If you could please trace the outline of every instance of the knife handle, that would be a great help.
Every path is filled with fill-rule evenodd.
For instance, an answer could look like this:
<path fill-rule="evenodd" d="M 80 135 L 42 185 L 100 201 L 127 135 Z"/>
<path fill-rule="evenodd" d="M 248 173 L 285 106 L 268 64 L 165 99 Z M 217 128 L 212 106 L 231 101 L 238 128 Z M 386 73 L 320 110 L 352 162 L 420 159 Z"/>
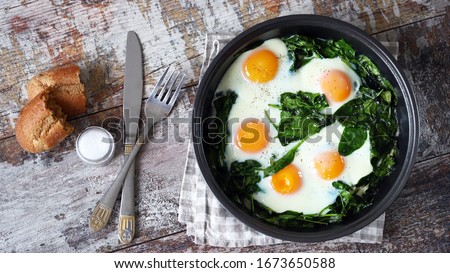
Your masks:
<path fill-rule="evenodd" d="M 130 243 L 134 237 L 135 233 L 135 228 L 136 224 L 134 207 L 135 183 L 134 179 L 135 175 L 135 160 L 131 165 L 125 180 L 122 190 L 122 194 L 118 229 L 119 241 L 124 244 Z M 125 144 L 125 161 L 131 152 L 133 145 L 131 144 Z"/>

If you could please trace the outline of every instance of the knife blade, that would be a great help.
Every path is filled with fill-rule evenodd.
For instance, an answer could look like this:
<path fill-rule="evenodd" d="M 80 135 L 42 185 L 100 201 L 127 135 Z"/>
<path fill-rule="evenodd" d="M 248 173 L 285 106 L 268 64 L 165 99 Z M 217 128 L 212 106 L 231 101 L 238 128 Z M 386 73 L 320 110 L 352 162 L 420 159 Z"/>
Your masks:
<path fill-rule="evenodd" d="M 135 32 L 129 31 L 127 35 L 125 71 L 123 102 L 124 138 L 125 145 L 124 158 L 126 160 L 136 140 L 139 129 L 139 121 L 143 92 L 143 73 L 142 50 L 138 36 Z M 133 162 L 126 177 L 122 190 L 121 206 L 120 208 L 118 232 L 120 242 L 125 244 L 131 242 L 134 237 L 136 224 L 134 206 L 134 197 L 135 193 L 134 189 L 135 183 L 134 179 L 135 173 L 135 166 Z"/>

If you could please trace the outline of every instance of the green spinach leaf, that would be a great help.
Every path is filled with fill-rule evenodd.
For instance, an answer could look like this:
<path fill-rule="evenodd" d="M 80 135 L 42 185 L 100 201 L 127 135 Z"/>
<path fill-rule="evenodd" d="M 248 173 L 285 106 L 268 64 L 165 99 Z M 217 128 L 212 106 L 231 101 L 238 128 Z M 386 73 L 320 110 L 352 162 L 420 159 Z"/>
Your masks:
<path fill-rule="evenodd" d="M 332 185 L 339 191 L 339 195 L 335 203 L 331 207 L 331 211 L 338 215 L 342 219 L 347 216 L 356 214 L 366 207 L 371 204 L 371 202 L 365 201 L 362 197 L 357 194 L 357 187 L 348 185 L 341 181 L 335 181 Z"/>
<path fill-rule="evenodd" d="M 354 68 L 352 64 L 355 62 L 355 51 L 350 44 L 347 43 L 344 39 L 334 40 L 313 39 L 302 35 L 293 35 L 288 37 L 282 38 L 283 42 L 285 43 L 288 50 L 288 58 L 294 61 L 289 70 L 294 71 L 305 65 L 314 58 L 333 58 L 340 57 L 349 67 Z"/>
<path fill-rule="evenodd" d="M 216 116 L 211 122 L 210 128 L 212 128 L 208 135 L 210 136 L 209 143 L 214 143 L 218 145 L 212 145 L 217 149 L 217 153 L 219 157 L 219 165 L 224 167 L 225 163 L 225 148 L 229 134 L 228 129 L 228 119 L 231 109 L 237 98 L 236 93 L 230 90 L 228 90 L 221 96 L 215 99 L 213 103 L 216 111 Z"/>
<path fill-rule="evenodd" d="M 310 61 L 315 58 L 320 58 L 322 57 L 318 51 L 317 46 L 314 39 L 305 36 L 299 35 L 293 35 L 291 36 L 282 38 L 282 39 L 286 46 L 288 51 L 288 58 L 294 61 L 290 68 L 291 71 L 295 71 L 306 64 Z"/>
<path fill-rule="evenodd" d="M 270 166 L 264 169 L 264 177 L 267 177 L 272 175 L 278 172 L 284 168 L 288 165 L 294 160 L 296 152 L 298 148 L 301 144 L 303 142 L 300 142 L 290 149 L 287 153 L 277 160 L 272 162 Z"/>
<path fill-rule="evenodd" d="M 386 78 L 382 76 L 378 68 L 367 56 L 363 55 L 359 55 L 355 63 L 357 72 L 363 81 L 363 85 L 367 86 L 375 90 L 383 90 L 390 91 L 390 95 L 396 105 L 398 99 L 395 90 L 391 84 Z M 389 102 L 391 99 L 389 97 Z"/>
<path fill-rule="evenodd" d="M 292 114 L 299 115 L 307 115 L 312 113 L 316 113 L 324 109 L 329 106 L 324 95 L 319 93 L 315 93 L 305 92 L 300 91 L 296 93 L 286 92 L 280 95 L 280 104 L 282 110 L 291 112 Z"/>
<path fill-rule="evenodd" d="M 252 160 L 247 160 L 242 162 L 235 161 L 231 163 L 230 170 L 230 180 L 232 183 L 228 191 L 246 195 L 250 195 L 260 190 L 257 184 L 261 179 L 259 172 L 261 165 L 258 161 Z"/>
<path fill-rule="evenodd" d="M 326 58 L 334 58 L 339 57 L 343 60 L 348 62 L 349 63 L 353 63 L 355 59 L 355 51 L 350 44 L 347 43 L 344 39 L 334 40 L 318 40 L 320 39 L 316 40 L 319 41 L 319 46 L 318 50 L 323 57 Z"/>
<path fill-rule="evenodd" d="M 283 146 L 285 146 L 294 141 L 303 140 L 312 135 L 320 131 L 320 129 L 332 123 L 329 116 L 326 115 L 320 112 L 328 106 L 328 104 L 323 94 L 304 92 L 300 91 L 296 93 L 286 92 L 281 95 L 280 100 L 280 105 L 278 108 L 282 110 L 280 116 L 281 120 L 277 127 L 278 133 L 278 138 Z"/>
<path fill-rule="evenodd" d="M 367 132 L 365 128 L 359 127 L 353 127 L 347 126 L 344 130 L 341 137 L 340 141 L 338 145 L 338 149 L 339 153 L 343 156 L 347 156 L 354 152 L 356 150 L 363 146 L 367 138 Z"/>

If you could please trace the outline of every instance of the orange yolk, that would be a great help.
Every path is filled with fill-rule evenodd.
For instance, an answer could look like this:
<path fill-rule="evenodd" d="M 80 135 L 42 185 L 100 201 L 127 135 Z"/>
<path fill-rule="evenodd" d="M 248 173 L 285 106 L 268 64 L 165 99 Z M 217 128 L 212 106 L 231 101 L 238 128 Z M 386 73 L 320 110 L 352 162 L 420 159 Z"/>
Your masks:
<path fill-rule="evenodd" d="M 322 77 L 320 81 L 321 87 L 327 99 L 336 102 L 340 102 L 345 100 L 350 94 L 352 86 L 349 78 L 344 72 L 337 70 L 330 70 Z"/>
<path fill-rule="evenodd" d="M 272 176 L 271 184 L 275 191 L 282 194 L 289 194 L 294 192 L 300 188 L 302 182 L 301 179 L 301 175 L 298 169 L 294 165 L 290 164 Z"/>
<path fill-rule="evenodd" d="M 342 172 L 345 166 L 345 162 L 343 157 L 336 151 L 329 151 L 320 154 L 316 157 L 314 162 L 316 170 L 317 170 L 319 175 L 324 179 L 328 180 L 333 179 L 339 176 Z"/>
<path fill-rule="evenodd" d="M 265 123 L 258 121 L 249 121 L 241 125 L 236 135 L 236 142 L 238 147 L 242 150 L 249 153 L 255 153 L 260 151 L 266 147 L 268 143 L 268 135 Z"/>
<path fill-rule="evenodd" d="M 271 51 L 266 49 L 262 49 L 254 52 L 246 59 L 242 68 L 244 74 L 247 79 L 253 82 L 260 83 L 264 83 L 272 80 L 275 76 L 278 70 L 278 59 L 276 55 Z"/>

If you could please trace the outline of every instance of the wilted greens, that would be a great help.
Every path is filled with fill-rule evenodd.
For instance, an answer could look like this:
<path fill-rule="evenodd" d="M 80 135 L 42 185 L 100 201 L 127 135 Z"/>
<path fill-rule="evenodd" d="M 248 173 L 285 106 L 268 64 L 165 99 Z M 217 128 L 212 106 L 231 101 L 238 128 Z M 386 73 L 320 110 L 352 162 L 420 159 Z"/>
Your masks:
<path fill-rule="evenodd" d="M 320 112 L 328 106 L 324 94 L 303 92 L 292 93 L 286 92 L 281 95 L 280 101 L 280 105 L 271 105 L 274 107 L 281 109 L 280 122 L 278 126 L 278 137 L 282 145 L 284 146 L 294 141 L 303 140 L 320 131 L 320 129 L 330 124 L 331 120 L 328 116 Z"/>

